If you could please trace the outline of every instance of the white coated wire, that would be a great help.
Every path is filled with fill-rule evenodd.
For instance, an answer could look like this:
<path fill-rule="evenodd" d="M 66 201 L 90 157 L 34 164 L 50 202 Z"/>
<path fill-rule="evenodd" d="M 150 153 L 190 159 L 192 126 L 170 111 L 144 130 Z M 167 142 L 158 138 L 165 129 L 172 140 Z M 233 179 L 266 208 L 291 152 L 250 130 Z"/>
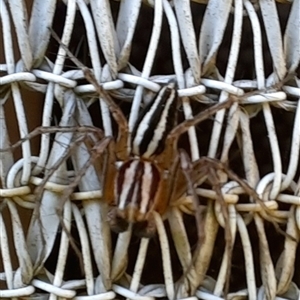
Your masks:
<path fill-rule="evenodd" d="M 36 299 L 117 299 L 121 296 L 127 299 L 212 299 L 299 299 L 300 295 L 296 263 L 299 259 L 300 223 L 300 91 L 299 66 L 300 59 L 299 18 L 300 1 L 248 0 L 172 0 L 123 0 L 119 1 L 99 0 L 33 0 L 30 14 L 23 0 L 0 0 L 1 31 L 2 35 L 0 70 L 0 250 L 0 280 L 5 282 L 0 297 L 15 299 L 26 297 Z M 177 199 L 171 199 L 166 215 L 153 212 L 158 235 L 152 239 L 135 237 L 132 223 L 127 231 L 113 236 L 107 221 L 108 207 L 103 191 L 104 178 L 99 171 L 105 169 L 106 150 L 86 169 L 76 188 L 64 198 L 64 193 L 92 156 L 98 137 L 90 132 L 59 131 L 59 127 L 91 127 L 97 122 L 106 137 L 113 137 L 117 131 L 109 107 L 97 93 L 95 86 L 86 81 L 84 70 L 70 67 L 65 47 L 54 43 L 49 28 L 53 28 L 59 18 L 61 43 L 75 52 L 73 43 L 82 33 L 86 36 L 88 66 L 102 89 L 113 97 L 126 113 L 130 135 L 143 107 L 162 85 L 176 79 L 182 114 L 185 119 L 192 119 L 202 108 L 231 98 L 236 100 L 229 110 L 219 110 L 213 118 L 211 129 L 194 126 L 188 129 L 188 148 L 192 163 L 205 156 L 217 158 L 231 170 L 233 149 L 238 149 L 241 181 L 226 175 L 224 169 L 215 172 L 222 196 L 209 180 L 211 168 L 197 183 L 195 194 L 199 199 L 200 226 L 188 215 L 195 215 L 195 199 L 187 191 Z M 241 289 L 226 291 L 227 271 L 230 266 L 228 247 L 220 249 L 220 239 L 225 242 L 224 229 L 231 231 L 230 246 L 244 258 L 238 267 L 243 270 L 245 279 Z M 53 123 L 59 124 L 54 135 L 42 129 L 36 135 L 41 139 L 36 152 L 29 131 L 31 127 L 30 112 L 36 108 L 27 106 L 32 95 L 40 96 L 42 105 L 37 126 L 48 127 Z M 65 275 L 70 266 L 68 256 L 72 248 L 69 238 L 73 229 L 77 230 L 79 237 L 76 243 L 82 254 L 82 277 L 68 280 Z M 280 234 L 278 256 L 270 240 L 278 234 L 275 228 L 268 229 L 265 219 L 271 215 L 286 235 Z M 168 74 L 154 74 L 156 60 L 161 54 L 165 60 L 160 67 L 173 66 Z M 253 65 L 253 72 L 238 72 L 244 54 Z M 19 154 L 9 147 L 18 138 L 12 132 L 15 123 L 21 140 Z M 57 252 L 53 274 L 44 266 L 52 252 Z M 139 58 L 142 64 L 137 68 L 135 55 L 141 50 L 146 49 L 144 57 Z M 279 10 L 286 8 L 286 24 L 282 31 L 283 16 Z M 164 48 L 166 38 L 170 41 L 171 57 Z M 54 120 L 53 112 L 57 107 L 62 116 Z M 190 241 L 200 236 L 202 240 L 197 247 Z M 249 53 L 242 42 L 251 38 Z M 258 202 L 249 190 L 256 193 L 265 205 Z M 149 38 L 145 29 L 150 20 L 151 29 Z M 191 172 L 194 177 L 204 169 L 200 168 Z M 23 211 L 30 215 L 29 221 L 24 221 Z M 227 225 L 223 213 L 225 208 L 229 217 Z M 31 89 L 31 96 L 25 96 L 25 89 Z M 157 281 L 148 284 L 147 275 Z M 279 124 L 278 113 L 285 116 Z M 81 46 L 76 44 L 76 53 L 80 53 Z M 77 146 L 84 133 L 86 138 Z M 221 59 L 224 66 L 223 71 L 219 66 Z M 232 275 L 238 266 L 232 265 Z M 114 163 L 118 169 L 122 161 Z M 78 28 L 78 17 L 83 20 Z M 171 176 L 167 170 L 163 176 Z M 265 157 L 267 167 L 262 165 Z"/>

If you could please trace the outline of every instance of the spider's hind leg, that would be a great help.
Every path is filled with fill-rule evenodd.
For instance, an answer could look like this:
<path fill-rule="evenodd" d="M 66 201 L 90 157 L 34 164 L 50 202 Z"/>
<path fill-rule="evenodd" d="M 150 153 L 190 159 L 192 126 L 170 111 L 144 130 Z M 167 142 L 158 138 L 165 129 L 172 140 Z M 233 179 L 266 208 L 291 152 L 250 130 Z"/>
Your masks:
<path fill-rule="evenodd" d="M 184 177 L 186 185 L 186 191 L 192 198 L 193 209 L 195 212 L 195 216 L 198 235 L 198 244 L 201 244 L 205 237 L 205 234 L 201 225 L 203 222 L 201 218 L 202 213 L 200 207 L 199 199 L 197 194 L 195 185 L 201 184 L 206 178 L 206 170 L 201 165 L 203 160 L 199 159 L 197 162 L 198 169 L 196 171 L 194 163 L 191 160 L 189 156 L 184 150 L 180 149 L 179 151 L 180 155 L 180 165 L 181 171 Z"/>
<path fill-rule="evenodd" d="M 187 185 L 187 192 L 192 196 L 198 235 L 198 240 L 197 247 L 194 253 L 194 262 L 197 270 L 197 274 L 202 274 L 208 268 L 208 264 L 204 267 L 203 267 L 208 261 L 203 262 L 203 257 L 202 259 L 203 253 L 212 239 L 215 240 L 217 232 L 219 227 L 216 218 L 210 215 L 211 214 L 215 215 L 217 211 L 214 211 L 213 206 L 220 204 L 222 219 L 224 219 L 225 241 L 226 241 L 224 261 L 224 282 L 220 283 L 225 286 L 225 294 L 227 294 L 229 289 L 229 281 L 230 275 L 233 244 L 234 240 L 232 236 L 232 229 L 229 218 L 229 214 L 230 208 L 224 199 L 224 196 L 221 189 L 224 183 L 223 178 L 220 178 L 220 174 L 223 170 L 223 164 L 216 160 L 205 157 L 203 157 L 196 161 L 192 162 L 187 154 L 182 150 L 180 150 L 181 166 L 182 171 L 186 179 Z M 207 198 L 206 214 L 202 214 L 203 211 L 200 206 L 198 195 L 196 187 L 205 182 L 210 185 L 214 193 L 213 197 L 217 201 Z M 196 287 L 200 284 L 203 279 L 203 276 L 197 276 L 198 281 Z M 210 194 L 211 194 L 211 191 L 206 191 Z M 208 234 L 210 238 L 206 238 Z"/>
<path fill-rule="evenodd" d="M 113 139 L 110 139 L 110 141 L 107 146 L 106 150 L 102 155 L 103 160 L 101 164 L 102 166 L 101 174 L 102 190 L 102 198 L 108 205 L 113 206 L 115 205 L 115 180 L 117 172 L 116 160 L 116 156 L 115 143 Z"/>

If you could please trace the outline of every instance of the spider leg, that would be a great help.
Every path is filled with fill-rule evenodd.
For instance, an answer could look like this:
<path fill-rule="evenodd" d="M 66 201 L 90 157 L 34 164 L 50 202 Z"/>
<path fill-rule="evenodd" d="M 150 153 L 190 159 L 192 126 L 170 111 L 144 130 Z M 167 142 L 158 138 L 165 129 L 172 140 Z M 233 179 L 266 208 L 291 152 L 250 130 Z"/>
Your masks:
<path fill-rule="evenodd" d="M 216 200 L 220 203 L 222 215 L 224 219 L 225 227 L 224 225 L 225 235 L 225 251 L 227 260 L 226 277 L 224 291 L 225 299 L 226 299 L 229 291 L 229 287 L 231 270 L 232 257 L 233 247 L 233 242 L 230 224 L 228 207 L 225 201 L 221 190 L 221 186 L 219 178 L 216 171 L 218 171 L 212 166 L 213 167 L 208 166 L 208 180 L 212 186 L 213 190 L 215 191 L 217 196 Z M 205 158 L 204 161 L 206 161 Z"/>
<path fill-rule="evenodd" d="M 174 157 L 174 158 L 168 169 L 162 169 L 162 179 L 159 190 L 158 191 L 156 201 L 155 199 L 154 210 L 156 211 L 161 215 L 163 215 L 167 210 L 170 204 L 170 203 L 178 193 L 179 181 L 179 172 L 178 174 L 179 168 L 179 157 L 178 155 Z"/>
<path fill-rule="evenodd" d="M 61 206 L 58 210 L 58 214 L 61 218 L 62 217 L 62 213 L 63 207 L 67 200 L 74 190 L 78 185 L 79 184 L 82 177 L 86 172 L 90 165 L 94 163 L 97 158 L 102 155 L 103 152 L 105 151 L 111 140 L 111 137 L 105 137 L 99 142 L 95 145 L 91 151 L 91 154 L 89 158 L 78 172 L 74 180 L 68 184 L 68 186 L 64 191 L 62 194 L 61 201 L 62 202 Z"/>
<path fill-rule="evenodd" d="M 119 128 L 117 142 L 116 147 L 116 153 L 118 153 L 118 157 L 122 160 L 126 159 L 128 155 L 128 147 L 127 145 L 129 133 L 127 120 L 122 111 L 119 107 L 114 101 L 106 90 L 104 90 L 95 77 L 92 71 L 80 62 L 73 54 L 68 48 L 67 46 L 63 44 L 58 36 L 51 27 L 49 28 L 53 37 L 60 45 L 66 52 L 75 65 L 81 69 L 82 69 L 86 79 L 93 85 L 101 100 L 105 102 L 108 108 Z"/>
<path fill-rule="evenodd" d="M 201 219 L 201 211 L 199 207 L 199 201 L 198 196 L 195 189 L 195 175 L 194 177 L 195 172 L 193 172 L 193 164 L 190 159 L 188 155 L 184 150 L 180 149 L 180 155 L 181 169 L 186 181 L 187 187 L 187 192 L 192 196 L 195 213 L 196 224 L 198 233 L 198 245 L 201 245 L 205 237 L 205 234 L 201 225 L 203 223 Z M 205 178 L 205 173 L 203 168 L 202 172 L 198 172 L 198 179 L 201 179 Z"/>
<path fill-rule="evenodd" d="M 29 133 L 24 137 L 9 147 L 7 148 L 0 148 L 0 153 L 9 151 L 13 151 L 20 146 L 24 142 L 30 140 L 35 137 L 42 134 L 61 133 L 67 132 L 82 133 L 89 133 L 87 132 L 93 133 L 98 136 L 102 138 L 103 136 L 102 131 L 98 128 L 90 126 L 83 126 L 73 127 L 63 126 L 65 127 L 57 126 L 39 126 Z"/>
<path fill-rule="evenodd" d="M 40 200 L 41 198 L 46 184 L 62 163 L 68 159 L 72 154 L 72 151 L 82 143 L 86 137 L 85 135 L 79 137 L 73 142 L 70 145 L 63 156 L 58 158 L 54 165 L 51 166 L 51 169 L 48 169 L 47 173 L 46 173 L 41 182 L 36 188 L 34 192 L 34 193 L 36 197 L 36 205 L 37 203 L 36 210 L 35 208 L 36 214 L 34 216 L 34 218 L 39 220 L 39 216 Z M 59 132 L 61 131 L 56 131 Z"/>
<path fill-rule="evenodd" d="M 259 196 L 256 192 L 247 182 L 243 180 L 236 174 L 225 165 L 221 162 L 210 158 L 205 157 L 204 159 L 214 166 L 215 168 L 225 172 L 230 179 L 237 182 L 244 190 L 256 203 L 260 204 L 262 211 L 259 212 L 263 217 L 265 219 L 271 223 L 273 223 L 272 224 L 276 230 L 278 232 L 284 236 L 292 240 L 296 240 L 293 237 L 280 228 L 278 224 L 280 222 L 280 218 L 278 221 L 276 218 L 273 214 L 273 211 L 266 206 L 265 203 Z"/>
<path fill-rule="evenodd" d="M 104 137 L 103 139 L 94 145 L 90 152 L 91 154 L 89 158 L 83 166 L 78 172 L 74 180 L 68 184 L 68 186 L 63 192 L 61 196 L 61 205 L 57 208 L 56 212 L 59 218 L 62 229 L 66 234 L 72 247 L 79 259 L 82 270 L 83 268 L 83 260 L 81 252 L 73 238 L 68 228 L 66 227 L 63 216 L 63 211 L 64 207 L 70 196 L 78 185 L 86 172 L 90 165 L 94 163 L 99 156 L 101 156 L 106 149 L 108 145 L 111 140 L 111 137 Z"/>
<path fill-rule="evenodd" d="M 207 169 L 205 166 L 205 161 L 199 159 L 196 163 L 192 162 L 188 154 L 180 148 L 179 153 L 180 164 L 178 170 L 179 175 L 177 178 L 183 181 L 184 184 L 179 188 L 177 196 L 178 195 L 182 196 L 185 192 L 192 198 L 192 202 L 195 213 L 195 220 L 198 236 L 196 248 L 193 252 L 193 256 L 191 262 L 185 261 L 184 273 L 181 280 L 183 281 L 188 279 L 188 282 L 191 294 L 194 294 L 195 291 L 201 283 L 204 277 L 199 274 L 205 274 L 208 267 L 211 256 L 209 255 L 205 255 L 206 259 L 205 263 L 201 263 L 201 267 L 199 267 L 199 260 L 204 255 L 199 253 L 206 241 L 207 227 L 206 220 L 207 222 L 207 215 L 203 214 L 203 210 L 201 209 L 198 196 L 196 192 L 195 185 L 198 185 L 207 179 Z M 208 203 L 210 208 L 208 214 L 212 213 L 212 203 Z M 196 277 L 195 274 L 198 270 L 200 272 Z M 177 183 L 175 183 L 175 187 L 177 188 Z M 175 200 L 178 196 L 174 198 Z M 209 243 L 210 238 L 208 240 Z"/>
<path fill-rule="evenodd" d="M 225 295 L 228 293 L 229 285 L 229 281 L 231 268 L 231 264 L 233 245 L 230 223 L 229 222 L 229 213 L 228 208 L 224 200 L 221 189 L 220 181 L 218 177 L 217 172 L 220 168 L 216 168 L 215 164 L 210 163 L 211 160 L 204 157 L 194 162 L 191 162 L 189 157 L 185 151 L 180 150 L 181 164 L 182 171 L 186 177 L 187 187 L 188 192 L 192 195 L 194 205 L 197 230 L 198 230 L 198 240 L 197 247 L 194 253 L 194 259 L 197 259 L 201 246 L 205 241 L 205 224 L 201 216 L 201 212 L 199 209 L 199 203 L 198 197 L 195 190 L 195 185 L 199 185 L 206 179 L 212 187 L 215 192 L 217 196 L 216 200 L 220 203 L 225 223 L 226 257 L 227 262 L 226 267 Z"/>
<path fill-rule="evenodd" d="M 128 125 L 127 121 L 123 113 L 117 104 L 113 100 L 109 94 L 100 86 L 95 77 L 91 71 L 85 67 L 83 71 L 87 80 L 94 86 L 101 99 L 103 99 L 107 105 L 109 110 L 118 126 L 118 133 L 117 142 L 115 146 L 115 150 L 120 160 L 124 160 L 128 158 L 129 151 L 128 150 L 128 138 L 129 134 Z"/>
<path fill-rule="evenodd" d="M 115 199 L 114 182 L 117 172 L 116 160 L 115 147 L 115 142 L 111 139 L 105 152 L 103 156 L 104 159 L 103 164 L 103 170 L 101 171 L 102 175 L 101 181 L 102 183 L 102 197 L 108 205 L 114 206 L 115 204 Z"/>
<path fill-rule="evenodd" d="M 177 125 L 167 136 L 165 145 L 165 149 L 163 153 L 162 162 L 165 162 L 165 167 L 167 167 L 174 158 L 174 151 L 176 153 L 178 140 L 181 135 L 189 130 L 189 128 L 198 124 L 214 115 L 219 110 L 228 108 L 237 100 L 233 97 L 230 97 L 229 99 L 223 102 L 217 104 L 195 115 L 193 119 L 188 119 Z"/>
<path fill-rule="evenodd" d="M 274 221 L 275 220 L 271 210 L 267 208 L 264 202 L 259 196 L 256 192 L 247 182 L 243 180 L 223 163 L 220 161 L 210 158 L 206 157 L 202 158 L 216 170 L 219 170 L 223 172 L 232 180 L 236 181 L 254 201 L 261 205 L 263 214 L 266 219 L 273 223 Z"/>

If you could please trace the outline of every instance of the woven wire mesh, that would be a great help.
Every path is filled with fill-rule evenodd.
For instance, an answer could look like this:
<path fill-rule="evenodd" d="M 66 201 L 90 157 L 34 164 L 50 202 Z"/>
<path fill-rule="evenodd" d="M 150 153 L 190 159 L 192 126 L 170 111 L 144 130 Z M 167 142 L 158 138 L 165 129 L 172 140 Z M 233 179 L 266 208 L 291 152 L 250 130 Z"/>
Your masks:
<path fill-rule="evenodd" d="M 137 0 L 110 1 L 90 0 L 65 1 L 41 0 L 25 3 L 21 0 L 0 0 L 1 26 L 1 74 L 0 197 L 1 201 L 0 238 L 1 298 L 44 299 L 70 298 L 81 299 L 299 299 L 300 273 L 300 170 L 299 166 L 300 132 L 300 83 L 299 78 L 300 42 L 300 1 L 244 0 L 227 1 L 213 0 L 208 1 L 168 0 L 145 1 Z M 203 233 L 205 237 L 199 246 L 194 207 L 189 193 L 180 199 L 175 199 L 164 218 L 156 217 L 157 235 L 151 239 L 133 237 L 130 232 L 112 234 L 107 223 L 107 205 L 101 197 L 103 178 L 97 172 L 98 161 L 85 166 L 92 154 L 77 128 L 84 126 L 94 140 L 99 127 L 108 136 L 115 135 L 117 128 L 104 101 L 96 92 L 95 87 L 86 81 L 85 73 L 68 58 L 65 48 L 52 38 L 50 27 L 60 36 L 61 41 L 84 65 L 93 70 L 96 79 L 113 98 L 128 119 L 129 131 L 135 125 L 141 106 L 163 85 L 175 77 L 182 102 L 178 119 L 189 118 L 215 103 L 234 97 L 238 100 L 227 112 L 223 110 L 190 130 L 179 142 L 179 146 L 187 151 L 193 162 L 204 156 L 219 159 L 253 188 L 271 211 L 278 228 L 264 218 L 262 206 L 255 202 L 239 184 L 223 174 L 219 174 L 225 206 L 229 213 L 228 225 L 224 221 L 223 211 L 211 184 L 204 184 L 194 188 L 199 198 Z M 232 256 L 226 246 L 226 227 L 231 233 Z M 19 148 L 10 147 L 20 139 Z M 67 190 L 61 217 L 59 213 Z"/>

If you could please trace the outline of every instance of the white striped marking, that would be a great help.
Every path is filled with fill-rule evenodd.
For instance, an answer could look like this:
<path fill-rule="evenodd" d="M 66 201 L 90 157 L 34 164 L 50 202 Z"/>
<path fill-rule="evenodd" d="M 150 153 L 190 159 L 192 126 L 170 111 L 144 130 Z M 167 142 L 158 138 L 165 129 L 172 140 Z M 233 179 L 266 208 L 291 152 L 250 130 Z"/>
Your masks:
<path fill-rule="evenodd" d="M 129 191 L 132 185 L 132 182 L 134 179 L 138 162 L 137 160 L 133 161 L 132 162 L 129 168 L 127 168 L 124 174 L 124 180 L 121 188 L 121 192 L 119 196 L 119 203 L 118 207 L 122 210 L 124 210 L 126 205 L 126 200 L 128 196 L 129 192 Z M 117 186 L 115 189 L 117 190 Z M 117 195 L 117 193 L 114 194 Z"/>

